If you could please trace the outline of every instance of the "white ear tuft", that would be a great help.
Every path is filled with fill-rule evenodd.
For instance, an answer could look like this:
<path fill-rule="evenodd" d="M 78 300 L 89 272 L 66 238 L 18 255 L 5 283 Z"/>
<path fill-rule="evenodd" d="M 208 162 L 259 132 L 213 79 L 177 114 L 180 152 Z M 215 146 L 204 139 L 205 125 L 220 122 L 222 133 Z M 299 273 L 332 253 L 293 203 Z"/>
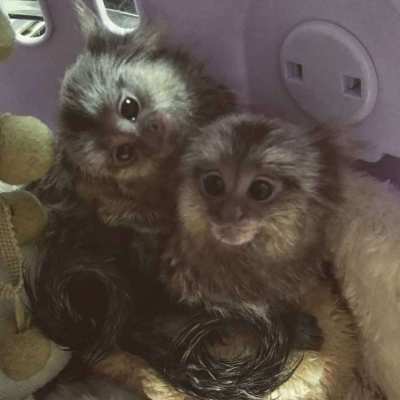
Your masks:
<path fill-rule="evenodd" d="M 93 34 L 103 27 L 99 18 L 91 8 L 82 0 L 73 0 L 74 6 L 79 20 L 80 26 L 81 31 L 87 40 L 92 34 Z"/>

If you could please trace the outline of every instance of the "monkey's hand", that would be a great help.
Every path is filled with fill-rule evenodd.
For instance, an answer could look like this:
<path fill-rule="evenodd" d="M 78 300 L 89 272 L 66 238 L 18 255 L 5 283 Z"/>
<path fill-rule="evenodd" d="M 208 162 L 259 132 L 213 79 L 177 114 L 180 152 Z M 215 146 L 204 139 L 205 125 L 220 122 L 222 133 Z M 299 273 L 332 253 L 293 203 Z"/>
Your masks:
<path fill-rule="evenodd" d="M 302 312 L 295 312 L 297 313 L 292 313 L 288 316 L 289 324 L 289 332 L 292 331 L 294 335 L 293 340 L 293 344 L 295 348 L 300 350 L 315 351 L 319 351 L 321 348 L 324 341 L 322 330 L 319 326 L 317 318 L 310 314 Z"/>

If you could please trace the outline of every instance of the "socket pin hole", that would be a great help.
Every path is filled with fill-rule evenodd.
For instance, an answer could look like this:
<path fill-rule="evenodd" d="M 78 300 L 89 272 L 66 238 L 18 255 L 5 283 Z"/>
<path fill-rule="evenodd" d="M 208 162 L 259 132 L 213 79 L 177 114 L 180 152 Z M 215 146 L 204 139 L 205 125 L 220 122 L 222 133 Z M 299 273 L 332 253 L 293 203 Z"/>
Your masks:
<path fill-rule="evenodd" d="M 290 79 L 299 81 L 303 81 L 303 65 L 299 63 L 291 62 L 287 62 L 286 65 L 287 74 L 287 78 Z"/>
<path fill-rule="evenodd" d="M 363 97 L 362 96 L 362 80 L 359 78 L 348 76 L 344 76 L 343 82 L 344 86 L 344 93 L 351 96 L 359 98 Z"/>

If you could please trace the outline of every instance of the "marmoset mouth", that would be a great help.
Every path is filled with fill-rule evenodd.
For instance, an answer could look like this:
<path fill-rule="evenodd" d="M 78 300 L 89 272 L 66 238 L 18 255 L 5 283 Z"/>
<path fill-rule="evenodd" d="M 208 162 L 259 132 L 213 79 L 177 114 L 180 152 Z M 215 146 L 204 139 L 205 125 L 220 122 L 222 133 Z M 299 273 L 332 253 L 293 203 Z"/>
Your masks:
<path fill-rule="evenodd" d="M 226 225 L 211 224 L 211 231 L 214 237 L 219 241 L 225 244 L 233 246 L 237 246 L 246 244 L 253 240 L 257 232 L 257 230 L 253 227 L 248 225 L 244 226 L 236 225 L 232 224 Z"/>
<path fill-rule="evenodd" d="M 130 164 L 135 161 L 137 157 L 134 144 L 132 143 L 126 143 L 115 147 L 112 151 L 112 157 L 114 165 L 119 166 L 124 166 L 128 164 Z"/>

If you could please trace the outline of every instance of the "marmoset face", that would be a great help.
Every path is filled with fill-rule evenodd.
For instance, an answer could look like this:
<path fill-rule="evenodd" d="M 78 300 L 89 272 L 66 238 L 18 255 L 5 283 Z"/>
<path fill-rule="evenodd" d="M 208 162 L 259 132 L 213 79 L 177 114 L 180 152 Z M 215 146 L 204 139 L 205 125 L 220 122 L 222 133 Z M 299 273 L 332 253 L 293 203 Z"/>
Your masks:
<path fill-rule="evenodd" d="M 89 175 L 127 179 L 150 175 L 162 160 L 168 157 L 176 149 L 179 136 L 183 134 L 183 123 L 190 113 L 190 103 L 185 84 L 173 65 L 165 61 L 146 59 L 146 54 L 136 54 L 135 35 L 128 39 L 123 37 L 115 40 L 115 47 L 94 50 L 89 47 L 65 76 L 61 96 L 62 139 L 69 158 L 85 173 Z"/>
<path fill-rule="evenodd" d="M 76 0 L 81 22 L 81 29 L 86 35 L 86 48 L 73 66 L 66 72 L 61 91 L 61 138 L 70 161 L 88 176 L 111 178 L 121 181 L 130 181 L 136 178 L 146 178 L 157 173 L 161 165 L 178 149 L 182 138 L 191 133 L 191 124 L 200 125 L 210 122 L 218 116 L 234 109 L 234 98 L 230 91 L 215 82 L 205 74 L 201 65 L 196 62 L 184 51 L 168 47 L 161 32 L 155 27 L 143 22 L 132 32 L 122 35 L 113 34 L 101 22 L 81 1 Z"/>
<path fill-rule="evenodd" d="M 287 250 L 301 242 L 305 236 L 315 233 L 322 211 L 337 195 L 335 188 L 337 177 L 336 167 L 330 164 L 335 160 L 332 152 L 336 149 L 330 143 L 330 139 L 297 127 L 286 122 L 248 115 L 225 117 L 203 129 L 203 133 L 194 139 L 184 157 L 183 165 L 185 178 L 182 186 L 180 200 L 180 213 L 184 226 L 193 232 L 210 232 L 215 241 L 228 246 L 236 246 L 250 243 L 261 234 L 272 249 Z"/>

